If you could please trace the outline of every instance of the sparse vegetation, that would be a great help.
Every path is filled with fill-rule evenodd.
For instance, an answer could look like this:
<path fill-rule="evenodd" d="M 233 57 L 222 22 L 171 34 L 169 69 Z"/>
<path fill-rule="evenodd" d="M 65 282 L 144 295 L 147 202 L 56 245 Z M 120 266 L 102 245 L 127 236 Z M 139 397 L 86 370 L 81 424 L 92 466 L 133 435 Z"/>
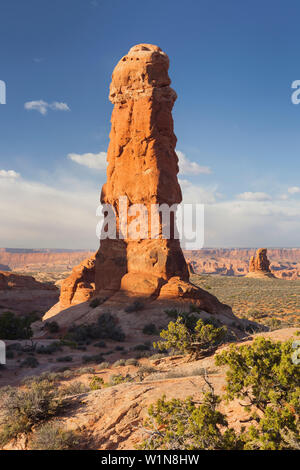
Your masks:
<path fill-rule="evenodd" d="M 124 366 L 126 365 L 126 361 L 124 359 L 120 359 L 114 362 L 116 363 L 113 363 L 113 367 Z"/>
<path fill-rule="evenodd" d="M 104 379 L 98 376 L 94 375 L 90 381 L 89 385 L 91 390 L 96 390 L 101 389 L 104 383 Z"/>
<path fill-rule="evenodd" d="M 85 363 L 94 362 L 98 362 L 102 363 L 103 361 L 103 355 L 101 354 L 97 354 L 95 355 L 86 355 L 82 357 L 82 362 Z"/>
<path fill-rule="evenodd" d="M 17 339 L 29 339 L 32 335 L 32 331 L 30 326 L 33 321 L 36 321 L 37 317 L 32 315 L 24 316 L 17 316 L 13 313 L 8 311 L 0 314 L 0 339 L 14 340 Z"/>
<path fill-rule="evenodd" d="M 199 319 L 193 314 L 183 314 L 177 318 L 175 322 L 170 322 L 167 329 L 160 332 L 160 335 L 163 340 L 153 344 L 155 348 L 162 350 L 170 349 L 180 351 L 181 353 L 188 354 L 192 357 L 197 358 L 204 354 L 206 354 L 210 351 L 215 349 L 224 340 L 227 333 L 227 328 L 223 326 L 219 327 L 214 326 L 210 321 Z"/>
<path fill-rule="evenodd" d="M 216 365 L 228 365 L 226 392 L 225 399 L 229 401 L 238 399 L 239 403 L 244 407 L 250 418 L 243 421 L 251 424 L 248 428 L 242 427 L 240 431 L 235 431 L 228 427 L 227 417 L 218 410 L 221 399 L 216 395 L 204 372 L 205 383 L 209 386 L 209 391 L 198 404 L 191 398 L 184 400 L 174 399 L 167 402 L 165 395 L 149 408 L 149 417 L 145 423 L 149 436 L 140 447 L 147 450 L 155 449 L 214 450 L 220 449 L 227 450 L 281 450 L 300 450 L 300 424 L 299 420 L 300 404 L 300 376 L 299 367 L 292 363 L 292 341 L 282 342 L 275 342 L 258 336 L 251 345 L 233 346 L 216 356 Z"/>
<path fill-rule="evenodd" d="M 62 400 L 56 389 L 53 389 L 52 384 L 47 381 L 40 382 L 31 382 L 30 386 L 24 390 L 8 387 L 2 391 L 0 403 L 1 419 L 0 447 L 10 440 L 15 438 L 22 433 L 27 433 L 31 431 L 34 425 L 47 420 L 56 414 L 62 408 Z"/>
<path fill-rule="evenodd" d="M 33 356 L 28 356 L 20 363 L 20 367 L 29 368 L 36 368 L 39 364 L 39 363 L 38 359 Z"/>
<path fill-rule="evenodd" d="M 114 374 L 109 378 L 109 382 L 105 385 L 110 386 L 114 386 L 123 383 L 127 382 L 131 382 L 133 379 L 133 378 L 130 374 L 126 374 L 125 376 L 121 374 Z"/>
<path fill-rule="evenodd" d="M 58 323 L 55 321 L 49 321 L 45 323 L 44 329 L 45 329 L 50 332 L 48 333 L 54 334 L 60 331 L 58 330 L 60 329 Z"/>
<path fill-rule="evenodd" d="M 291 359 L 293 350 L 292 341 L 282 342 L 275 342 L 261 337 L 255 339 L 251 346 L 233 346 L 216 357 L 216 364 L 230 366 L 227 375 L 226 399 L 231 400 L 237 398 L 242 399 L 243 406 L 250 414 L 249 420 L 253 423 L 244 437 L 245 443 L 245 449 L 256 450 L 279 450 L 300 447 L 300 423 L 299 419 L 300 407 L 300 371 L 299 366 L 293 364 Z"/>
<path fill-rule="evenodd" d="M 145 325 L 143 329 L 143 333 L 149 335 L 154 335 L 158 334 L 158 331 L 155 324 L 153 323 L 149 323 Z"/>
<path fill-rule="evenodd" d="M 129 305 L 124 309 L 126 313 L 130 313 L 140 311 L 144 309 L 144 303 L 140 301 L 136 300 L 131 304 Z"/>
<path fill-rule="evenodd" d="M 51 423 L 45 423 L 36 430 L 30 443 L 30 450 L 69 450 L 78 448 L 80 441 L 80 433 L 72 430 L 67 431 L 61 428 L 59 425 Z"/>
<path fill-rule="evenodd" d="M 98 319 L 97 323 L 91 324 L 81 325 L 77 325 L 70 328 L 65 338 L 76 343 L 88 343 L 93 340 L 98 339 L 109 339 L 121 342 L 125 340 L 125 335 L 121 328 L 117 326 L 115 318 L 109 313 L 103 313 Z"/>
<path fill-rule="evenodd" d="M 211 293 L 224 303 L 232 306 L 234 312 L 238 317 L 250 319 L 275 329 L 269 323 L 272 319 L 282 321 L 274 326 L 277 328 L 283 328 L 300 325 L 300 310 L 299 306 L 300 286 L 300 280 L 293 281 L 281 279 L 255 279 L 251 278 L 213 275 L 192 275 L 192 281 L 198 286 L 205 289 L 205 284 L 209 281 L 211 288 Z"/>
<path fill-rule="evenodd" d="M 241 443 L 233 429 L 229 428 L 225 415 L 216 409 L 221 400 L 214 393 L 210 392 L 205 395 L 201 404 L 197 406 L 190 397 L 185 400 L 175 399 L 167 401 L 165 395 L 148 409 L 149 418 L 145 423 L 145 427 L 150 431 L 150 437 L 141 444 L 140 448 L 147 450 L 159 449 L 174 450 L 216 450 L 241 449 Z"/>

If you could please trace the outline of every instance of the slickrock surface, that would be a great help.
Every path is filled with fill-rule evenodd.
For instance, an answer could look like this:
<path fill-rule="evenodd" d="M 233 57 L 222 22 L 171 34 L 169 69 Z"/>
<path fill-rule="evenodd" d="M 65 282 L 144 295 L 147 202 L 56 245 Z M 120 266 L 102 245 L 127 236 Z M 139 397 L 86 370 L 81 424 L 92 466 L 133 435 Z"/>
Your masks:
<path fill-rule="evenodd" d="M 149 436 L 146 431 L 144 423 L 149 405 L 155 402 L 165 394 L 168 400 L 174 398 L 185 399 L 191 395 L 195 401 L 203 401 L 203 395 L 207 390 L 202 371 L 205 369 L 216 394 L 223 397 L 226 384 L 226 378 L 227 366 L 215 366 L 215 355 L 196 361 L 188 362 L 186 357 L 176 356 L 153 360 L 147 359 L 140 360 L 140 365 L 153 368 L 153 372 L 148 375 L 142 380 L 121 384 L 110 387 L 73 396 L 72 401 L 65 413 L 55 419 L 55 423 L 60 424 L 66 430 L 81 430 L 87 438 L 88 448 L 96 450 L 118 450 L 133 449 Z M 237 430 L 252 423 L 246 421 L 249 415 L 241 405 L 241 400 L 234 400 L 227 404 L 223 400 L 219 409 L 228 416 L 229 426 Z M 137 376 L 138 367 L 128 366 L 119 367 L 113 366 L 108 369 L 98 369 L 98 364 L 90 364 L 95 367 L 95 374 L 106 382 L 114 374 Z M 297 328 L 289 328 L 268 333 L 262 333 L 253 336 L 263 336 L 274 341 L 285 341 L 292 338 L 296 339 Z M 26 449 L 26 442 L 22 438 L 8 444 L 4 449 Z M 71 380 L 68 384 L 74 381 L 89 384 L 92 374 L 85 374 Z M 11 377 L 11 384 L 16 384 L 16 378 Z M 225 346 L 216 351 L 218 353 L 229 346 Z M 40 370 L 34 372 L 40 374 Z M 9 374 L 9 370 L 4 373 Z"/>
<path fill-rule="evenodd" d="M 267 249 L 265 248 L 261 248 L 256 252 L 256 256 L 252 256 L 250 259 L 249 268 L 249 272 L 248 277 L 275 277 L 272 273 L 270 269 L 270 263 L 267 257 Z"/>

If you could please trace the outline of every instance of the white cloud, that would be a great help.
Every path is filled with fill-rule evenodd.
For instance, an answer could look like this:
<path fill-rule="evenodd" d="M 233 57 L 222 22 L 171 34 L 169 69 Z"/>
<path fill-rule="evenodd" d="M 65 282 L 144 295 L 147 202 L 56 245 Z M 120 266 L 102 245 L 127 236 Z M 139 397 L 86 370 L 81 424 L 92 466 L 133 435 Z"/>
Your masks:
<path fill-rule="evenodd" d="M 86 248 L 98 249 L 99 241 L 96 236 L 96 225 L 99 220 L 95 215 L 100 193 L 99 187 L 105 178 L 104 174 L 96 178 L 77 178 L 63 168 L 53 175 L 47 174 L 47 183 L 24 179 L 13 170 L 0 170 L 0 218 L 1 222 L 0 245 L 13 247 Z M 205 246 L 243 247 L 248 246 L 299 246 L 300 218 L 300 201 L 296 199 L 283 200 L 278 198 L 273 200 L 221 199 L 217 185 L 200 186 L 185 179 L 180 180 L 184 203 L 205 203 Z M 105 153 L 101 153 L 104 161 Z"/>
<path fill-rule="evenodd" d="M 0 170 L 0 178 L 13 179 L 19 178 L 20 176 L 21 175 L 13 170 Z"/>
<path fill-rule="evenodd" d="M 220 195 L 217 190 L 217 186 L 206 187 L 194 185 L 186 180 L 180 181 L 183 194 L 183 203 L 204 203 L 205 221 L 204 231 L 205 246 L 232 247 L 273 246 L 285 246 L 294 247 L 299 246 L 300 216 L 300 201 L 295 201 L 278 199 L 252 200 L 247 199 L 233 200 L 220 200 Z"/>
<path fill-rule="evenodd" d="M 13 247 L 62 248 L 89 248 L 96 249 L 99 245 L 99 241 L 96 236 L 96 225 L 98 221 L 95 215 L 99 200 L 99 185 L 90 181 L 74 179 L 57 181 L 53 174 L 51 179 L 59 186 L 24 179 L 20 177 L 17 184 L 11 179 L 4 178 L 0 183 L 0 218 L 1 222 L 0 241 L 0 246 Z"/>
<path fill-rule="evenodd" d="M 33 101 L 27 102 L 24 104 L 24 108 L 27 110 L 35 110 L 37 111 L 43 115 L 47 114 L 47 111 L 48 103 L 42 100 L 37 100 L 39 101 Z"/>
<path fill-rule="evenodd" d="M 217 201 L 217 199 L 221 196 L 217 190 L 217 185 L 207 186 L 200 186 L 192 183 L 188 180 L 184 179 L 178 179 L 182 190 L 183 198 L 183 202 L 189 204 L 193 203 L 204 204 L 211 204 Z"/>
<path fill-rule="evenodd" d="M 107 165 L 106 159 L 107 155 L 106 152 L 100 152 L 96 154 L 92 153 L 86 153 L 82 154 L 70 153 L 68 154 L 68 158 L 77 163 L 81 165 L 87 166 L 89 168 L 99 170 L 105 170 Z"/>
<path fill-rule="evenodd" d="M 238 199 L 245 201 L 269 201 L 273 198 L 271 196 L 263 192 L 245 192 L 238 195 L 237 196 Z"/>
<path fill-rule="evenodd" d="M 186 175 L 211 174 L 211 170 L 209 167 L 205 166 L 200 166 L 197 162 L 193 162 L 187 159 L 186 155 L 182 152 L 178 150 L 176 150 L 177 155 L 179 160 L 179 174 Z"/>
<path fill-rule="evenodd" d="M 289 194 L 296 194 L 300 193 L 300 187 L 295 186 L 293 187 L 289 187 L 288 190 Z"/>
<path fill-rule="evenodd" d="M 38 111 L 41 115 L 46 115 L 49 109 L 56 111 L 70 111 L 69 107 L 66 103 L 62 102 L 58 102 L 56 101 L 52 103 L 49 103 L 43 100 L 36 100 L 38 101 L 33 101 L 25 102 L 24 107 L 27 110 L 34 110 Z"/>
<path fill-rule="evenodd" d="M 49 104 L 49 107 L 53 110 L 66 111 L 70 111 L 70 109 L 68 105 L 66 103 L 62 102 L 54 102 L 51 104 Z"/>

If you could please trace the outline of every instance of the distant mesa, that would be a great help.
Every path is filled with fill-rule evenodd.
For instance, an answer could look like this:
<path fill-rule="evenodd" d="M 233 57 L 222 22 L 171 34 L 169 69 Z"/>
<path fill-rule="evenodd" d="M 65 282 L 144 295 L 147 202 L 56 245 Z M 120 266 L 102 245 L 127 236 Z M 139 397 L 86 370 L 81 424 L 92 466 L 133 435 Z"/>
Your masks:
<path fill-rule="evenodd" d="M 253 255 L 250 259 L 249 268 L 249 272 L 246 277 L 259 278 L 267 277 L 272 278 L 276 278 L 273 274 L 270 269 L 270 261 L 268 260 L 267 253 L 267 249 L 265 248 L 261 248 L 257 250 L 256 255 Z"/>

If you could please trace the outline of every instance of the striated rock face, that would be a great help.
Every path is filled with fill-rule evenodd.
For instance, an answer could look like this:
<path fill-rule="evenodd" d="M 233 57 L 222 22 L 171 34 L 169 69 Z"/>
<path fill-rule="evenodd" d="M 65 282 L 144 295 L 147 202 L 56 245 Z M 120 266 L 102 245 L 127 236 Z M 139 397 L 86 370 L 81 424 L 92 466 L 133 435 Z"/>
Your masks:
<path fill-rule="evenodd" d="M 250 259 L 249 266 L 249 272 L 248 276 L 254 277 L 254 275 L 272 277 L 274 277 L 274 276 L 271 272 L 270 267 L 270 263 L 267 257 L 267 250 L 266 248 L 262 248 L 258 250 L 257 249 L 256 256 L 252 256 Z"/>
<path fill-rule="evenodd" d="M 77 266 L 73 268 L 71 275 L 66 278 L 61 284 L 61 290 L 60 297 L 59 301 L 61 310 L 88 300 L 93 296 L 95 288 L 95 254 L 92 258 L 88 258 L 83 261 Z"/>
<path fill-rule="evenodd" d="M 168 75 L 169 61 L 168 56 L 157 46 L 142 44 L 132 47 L 128 54 L 120 60 L 113 73 L 109 97 L 114 106 L 111 122 L 110 144 L 108 150 L 107 182 L 103 187 L 101 197 L 102 204 L 110 204 L 115 208 L 118 230 L 120 234 L 118 201 L 120 196 L 127 196 L 129 203 L 129 212 L 131 204 L 145 204 L 150 215 L 150 204 L 179 204 L 182 199 L 181 190 L 177 179 L 178 167 L 178 159 L 175 152 L 176 138 L 173 131 L 172 109 L 177 95 L 170 87 L 170 79 Z M 154 240 L 148 239 L 130 240 L 126 235 L 124 240 L 102 240 L 96 262 L 96 291 L 115 291 L 120 289 L 133 294 L 158 295 L 163 284 L 174 275 L 187 282 L 189 276 L 187 266 L 178 240 Z"/>

